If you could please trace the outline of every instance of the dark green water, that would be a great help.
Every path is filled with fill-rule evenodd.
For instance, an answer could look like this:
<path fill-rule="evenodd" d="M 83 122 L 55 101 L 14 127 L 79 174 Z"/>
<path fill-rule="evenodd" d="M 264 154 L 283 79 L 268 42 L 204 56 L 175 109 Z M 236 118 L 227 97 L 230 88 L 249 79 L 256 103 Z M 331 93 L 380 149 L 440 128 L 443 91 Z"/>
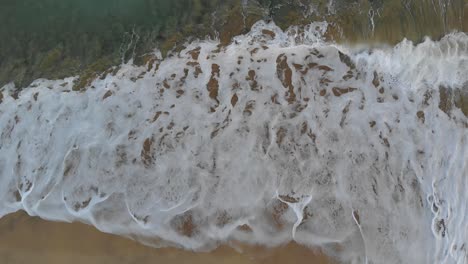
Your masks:
<path fill-rule="evenodd" d="M 385 42 L 393 44 L 405 37 L 417 41 L 426 36 L 438 38 L 453 30 L 468 31 L 468 0 L 370 0 L 292 0 L 288 1 L 276 0 L 104 0 L 97 1 L 89 0 L 74 1 L 69 0 L 0 0 L 0 85 L 14 81 L 17 87 L 27 86 L 32 80 L 42 77 L 55 79 L 78 74 L 89 77 L 134 56 L 135 63 L 141 63 L 145 53 L 157 47 L 165 54 L 172 49 L 192 38 L 219 37 L 224 45 L 228 43 L 232 36 L 247 32 L 252 24 L 260 19 L 273 19 L 281 28 L 286 28 L 290 25 L 306 24 L 312 21 L 328 21 L 330 25 L 327 37 L 336 41 L 367 42 Z"/>

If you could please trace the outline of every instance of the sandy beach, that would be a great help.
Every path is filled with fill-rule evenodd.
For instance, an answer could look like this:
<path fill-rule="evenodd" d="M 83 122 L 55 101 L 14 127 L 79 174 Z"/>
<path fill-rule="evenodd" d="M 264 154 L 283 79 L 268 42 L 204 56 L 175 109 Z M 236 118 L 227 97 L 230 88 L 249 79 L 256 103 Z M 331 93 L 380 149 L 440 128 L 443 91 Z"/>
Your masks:
<path fill-rule="evenodd" d="M 259 247 L 246 247 L 244 253 L 240 253 L 229 247 L 225 246 L 208 253 L 198 253 L 172 248 L 157 249 L 145 246 L 132 240 L 109 234 L 102 233 L 90 226 L 80 223 L 63 223 L 46 221 L 36 217 L 31 217 L 22 211 L 0 218 L 0 263 L 7 264 L 18 264 L 22 263 L 47 264 L 63 263 L 76 264 L 136 263 L 143 264 L 148 263 L 169 264 L 196 263 L 257 264 L 264 263 L 309 263 L 320 264 L 333 263 L 330 259 L 316 251 L 292 243 L 276 249 L 267 249 Z"/>

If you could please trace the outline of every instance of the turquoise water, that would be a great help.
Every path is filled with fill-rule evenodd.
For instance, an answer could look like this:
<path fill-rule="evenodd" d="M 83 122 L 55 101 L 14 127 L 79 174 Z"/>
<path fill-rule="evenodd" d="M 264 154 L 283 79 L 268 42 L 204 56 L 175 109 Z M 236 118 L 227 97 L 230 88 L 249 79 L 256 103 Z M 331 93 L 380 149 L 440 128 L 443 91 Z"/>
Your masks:
<path fill-rule="evenodd" d="M 203 23 L 203 14 L 208 14 L 205 9 L 213 9 L 210 2 L 202 6 L 199 1 L 167 1 L 161 0 L 151 1 L 143 0 L 129 1 L 115 0 L 93 1 L 89 0 L 79 1 L 58 1 L 54 0 L 38 1 L 20 0 L 22 1 L 1 1 L 0 6 L 0 38 L 1 84 L 15 79 L 20 85 L 39 77 L 47 77 L 58 78 L 78 72 L 94 62 L 101 59 L 106 66 L 115 64 L 121 53 L 119 48 L 129 42 L 127 33 L 134 29 L 141 34 L 141 43 L 153 43 L 157 40 L 164 39 L 184 25 L 191 23 Z"/>

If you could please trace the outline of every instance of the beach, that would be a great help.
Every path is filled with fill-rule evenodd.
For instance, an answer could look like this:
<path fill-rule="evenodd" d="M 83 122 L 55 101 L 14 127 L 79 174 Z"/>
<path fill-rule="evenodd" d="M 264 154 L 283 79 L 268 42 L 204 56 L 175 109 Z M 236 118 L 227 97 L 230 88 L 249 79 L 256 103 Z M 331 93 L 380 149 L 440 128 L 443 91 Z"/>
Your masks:
<path fill-rule="evenodd" d="M 0 263 L 7 264 L 31 263 L 38 264 L 59 264 L 63 263 L 76 264 L 109 264 L 114 263 L 131 264 L 162 263 L 181 264 L 185 263 L 202 264 L 213 264 L 217 263 L 232 264 L 271 264 L 294 263 L 333 264 L 331 260 L 317 251 L 292 243 L 277 248 L 269 249 L 263 247 L 243 246 L 243 254 L 227 246 L 223 246 L 211 252 L 194 252 L 173 248 L 164 248 L 158 249 L 145 246 L 135 241 L 125 238 L 100 232 L 91 226 L 80 223 L 66 223 L 52 222 L 29 216 L 23 212 L 17 212 L 0 219 Z"/>

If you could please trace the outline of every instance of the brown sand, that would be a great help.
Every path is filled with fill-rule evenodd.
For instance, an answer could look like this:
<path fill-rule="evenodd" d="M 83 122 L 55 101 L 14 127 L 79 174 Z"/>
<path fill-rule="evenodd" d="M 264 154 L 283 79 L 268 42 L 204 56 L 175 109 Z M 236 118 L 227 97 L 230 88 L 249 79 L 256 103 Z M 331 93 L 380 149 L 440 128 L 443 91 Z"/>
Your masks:
<path fill-rule="evenodd" d="M 162 264 L 167 263 L 176 264 L 189 263 L 193 264 L 202 263 L 207 264 L 211 263 L 242 264 L 308 263 L 319 264 L 333 263 L 324 255 L 293 243 L 274 249 L 266 249 L 258 247 L 245 248 L 245 252 L 241 254 L 228 247 L 222 247 L 210 253 L 198 253 L 171 248 L 159 249 L 144 246 L 132 240 L 100 232 L 91 226 L 79 223 L 61 223 L 45 221 L 36 217 L 31 217 L 23 212 L 19 212 L 3 217 L 0 221 L 0 264 L 17 264 L 21 263 L 34 264 L 50 264 L 61 263 L 73 264 L 78 263 L 82 264 L 131 263 L 139 264 L 152 263 Z"/>

